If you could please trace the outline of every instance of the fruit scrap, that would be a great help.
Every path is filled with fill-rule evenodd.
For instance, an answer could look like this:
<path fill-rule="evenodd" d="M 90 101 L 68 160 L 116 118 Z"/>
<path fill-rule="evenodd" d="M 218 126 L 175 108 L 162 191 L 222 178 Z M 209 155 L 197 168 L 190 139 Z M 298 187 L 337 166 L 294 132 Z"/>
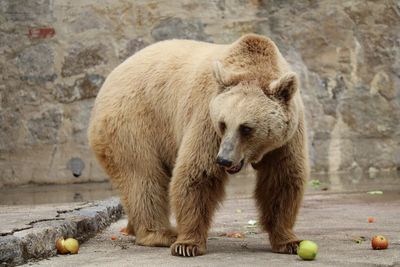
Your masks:
<path fill-rule="evenodd" d="M 381 235 L 376 235 L 378 236 L 374 236 L 371 241 L 371 245 L 374 250 L 378 250 L 387 249 L 389 244 L 388 239 Z"/>
<path fill-rule="evenodd" d="M 122 227 L 124 228 L 121 228 L 119 232 L 123 235 L 128 235 L 127 227 Z"/>
<path fill-rule="evenodd" d="M 230 233 L 226 233 L 225 236 L 231 238 L 245 238 L 245 234 L 241 232 L 228 232 Z"/>
<path fill-rule="evenodd" d="M 111 241 L 112 239 L 113 241 L 117 239 L 118 238 L 114 235 L 112 235 L 111 237 Z"/>
<path fill-rule="evenodd" d="M 56 247 L 59 253 L 61 254 L 65 254 L 69 253 L 73 254 L 77 254 L 79 250 L 79 243 L 76 239 L 72 238 L 66 238 L 68 239 L 61 238 L 56 241 Z"/>
<path fill-rule="evenodd" d="M 316 179 L 312 179 L 314 180 L 310 180 L 310 184 L 314 189 L 318 189 L 319 188 L 321 184 L 320 180 Z"/>
<path fill-rule="evenodd" d="M 257 221 L 255 220 L 249 220 L 248 222 L 248 226 L 246 227 L 256 227 L 257 223 Z"/>
<path fill-rule="evenodd" d="M 371 217 L 368 217 L 368 223 L 372 223 L 375 222 L 375 218 Z"/>
<path fill-rule="evenodd" d="M 371 191 L 367 192 L 368 194 L 373 195 L 382 195 L 383 193 L 383 191 L 377 190 L 375 191 Z"/>
<path fill-rule="evenodd" d="M 316 243 L 312 241 L 306 240 L 304 240 L 300 242 L 299 247 L 297 251 L 298 256 L 302 259 L 305 260 L 314 260 L 316 256 L 318 251 L 318 247 Z"/>

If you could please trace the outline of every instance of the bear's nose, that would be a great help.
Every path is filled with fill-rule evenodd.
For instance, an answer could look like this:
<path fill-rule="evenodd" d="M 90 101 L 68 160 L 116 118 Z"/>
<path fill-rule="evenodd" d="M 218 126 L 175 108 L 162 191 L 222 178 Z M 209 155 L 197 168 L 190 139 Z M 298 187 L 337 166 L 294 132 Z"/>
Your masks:
<path fill-rule="evenodd" d="M 218 156 L 216 160 L 216 162 L 217 164 L 225 167 L 229 167 L 231 166 L 233 162 L 231 160 L 225 159 L 219 156 Z"/>

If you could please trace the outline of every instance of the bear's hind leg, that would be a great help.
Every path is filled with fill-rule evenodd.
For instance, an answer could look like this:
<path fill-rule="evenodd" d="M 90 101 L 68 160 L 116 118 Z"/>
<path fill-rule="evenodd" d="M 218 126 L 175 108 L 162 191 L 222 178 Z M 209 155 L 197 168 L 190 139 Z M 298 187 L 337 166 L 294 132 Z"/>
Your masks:
<path fill-rule="evenodd" d="M 120 193 L 121 200 L 128 218 L 128 222 L 127 229 L 128 233 L 136 236 L 136 244 L 146 246 L 164 246 L 169 247 L 176 239 L 177 234 L 170 224 L 169 217 L 170 213 L 168 191 L 170 178 L 163 169 L 161 164 L 157 164 L 158 160 L 153 160 L 141 159 L 147 164 L 133 164 L 133 162 L 127 162 L 118 166 L 118 174 L 110 175 L 113 183 Z"/>
<path fill-rule="evenodd" d="M 136 244 L 147 246 L 170 246 L 176 239 L 176 234 L 170 225 L 169 216 L 170 212 L 168 195 L 170 176 L 160 157 L 167 161 L 172 159 L 165 159 L 165 155 L 159 155 L 161 137 L 153 132 L 146 123 L 155 121 L 151 113 L 141 109 L 141 105 L 133 100 L 129 105 L 136 108 L 128 117 L 124 115 L 127 110 L 114 110 L 113 116 L 98 118 L 92 121 L 89 136 L 91 146 L 101 164 L 109 176 L 114 187 L 119 193 L 121 201 L 128 218 L 127 232 L 136 235 Z"/>
<path fill-rule="evenodd" d="M 177 234 L 170 224 L 169 217 L 170 212 L 169 205 L 168 190 L 170 178 L 157 166 L 146 166 L 146 172 L 139 174 L 137 173 L 130 183 L 128 190 L 130 192 L 128 196 L 129 200 L 129 210 L 127 211 L 129 220 L 128 226 L 133 229 L 127 231 L 134 231 L 136 238 L 136 244 L 146 246 L 164 246 L 169 247 L 176 239 Z"/>

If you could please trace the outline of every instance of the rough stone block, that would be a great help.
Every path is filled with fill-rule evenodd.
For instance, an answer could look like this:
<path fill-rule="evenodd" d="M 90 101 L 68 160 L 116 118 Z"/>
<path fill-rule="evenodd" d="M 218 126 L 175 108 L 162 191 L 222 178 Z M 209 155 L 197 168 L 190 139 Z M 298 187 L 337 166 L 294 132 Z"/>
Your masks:
<path fill-rule="evenodd" d="M 47 143 L 52 143 L 56 141 L 58 132 L 62 124 L 63 117 L 62 110 L 55 108 L 51 108 L 44 111 L 38 115 L 31 118 L 27 123 L 28 130 L 30 134 L 30 138 L 27 141 L 28 143 L 33 144 L 40 142 Z"/>
<path fill-rule="evenodd" d="M 76 80 L 73 86 L 68 86 L 61 84 L 56 85 L 55 88 L 54 94 L 57 100 L 62 103 L 70 103 L 76 101 L 95 97 L 104 81 L 104 77 L 96 74 L 88 74 L 83 77 Z"/>
<path fill-rule="evenodd" d="M 174 17 L 164 19 L 160 20 L 158 24 L 155 25 L 151 32 L 151 34 L 155 41 L 159 41 L 163 40 L 176 38 L 187 39 L 192 39 L 196 40 L 207 41 L 211 39 L 209 35 L 204 32 L 204 24 L 201 20 L 195 19 L 188 20 L 180 18 Z"/>
<path fill-rule="evenodd" d="M 53 48 L 48 45 L 43 43 L 39 43 L 39 44 L 29 47 L 23 50 L 18 56 L 16 60 L 17 62 L 17 66 L 21 74 L 21 79 L 23 80 L 43 82 L 46 81 L 53 81 L 57 76 L 54 69 L 54 52 Z"/>
<path fill-rule="evenodd" d="M 66 57 L 65 57 L 62 68 L 61 73 L 63 77 L 67 77 L 79 74 L 84 73 L 88 68 L 96 66 L 107 62 L 106 56 L 106 48 L 103 44 L 93 45 L 88 47 L 80 45 L 72 49 Z"/>

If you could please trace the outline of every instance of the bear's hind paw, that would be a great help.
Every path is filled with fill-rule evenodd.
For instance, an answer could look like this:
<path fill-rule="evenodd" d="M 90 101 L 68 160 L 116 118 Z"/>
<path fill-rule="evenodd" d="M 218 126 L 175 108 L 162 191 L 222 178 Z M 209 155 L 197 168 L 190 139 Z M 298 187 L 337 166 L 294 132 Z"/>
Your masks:
<path fill-rule="evenodd" d="M 152 232 L 148 232 L 146 235 L 142 236 L 136 236 L 136 245 L 147 246 L 164 247 L 168 247 L 176 241 L 177 235 L 174 230 L 163 230 L 165 231 Z"/>

